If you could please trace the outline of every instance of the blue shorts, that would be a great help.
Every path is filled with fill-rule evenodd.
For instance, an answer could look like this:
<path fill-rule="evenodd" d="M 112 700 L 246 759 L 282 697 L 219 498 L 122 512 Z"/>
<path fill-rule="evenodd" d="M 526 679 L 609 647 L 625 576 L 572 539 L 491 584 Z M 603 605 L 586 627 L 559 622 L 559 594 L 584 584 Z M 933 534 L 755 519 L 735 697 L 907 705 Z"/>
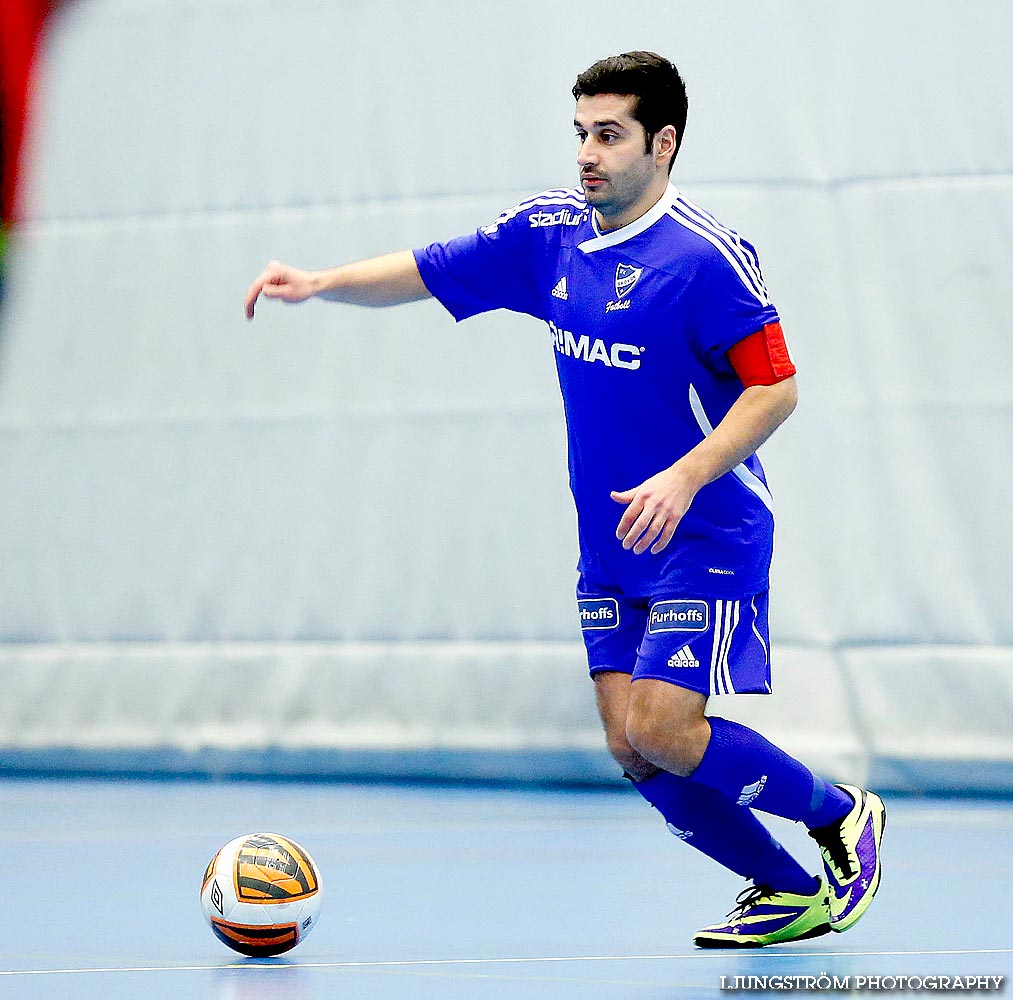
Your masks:
<path fill-rule="evenodd" d="M 577 590 L 578 611 L 591 675 L 608 670 L 632 674 L 632 679 L 653 678 L 710 695 L 742 693 L 767 693 L 771 692 L 767 592 L 732 600 L 675 596 L 668 598 L 632 598 L 617 592 L 585 589 L 582 581 Z"/>

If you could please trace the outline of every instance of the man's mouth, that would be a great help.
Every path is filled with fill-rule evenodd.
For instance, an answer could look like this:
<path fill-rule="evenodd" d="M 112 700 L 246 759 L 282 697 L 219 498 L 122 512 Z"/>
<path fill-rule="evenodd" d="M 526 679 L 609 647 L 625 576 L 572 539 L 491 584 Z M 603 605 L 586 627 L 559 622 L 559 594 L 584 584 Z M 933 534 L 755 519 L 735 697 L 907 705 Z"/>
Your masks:
<path fill-rule="evenodd" d="M 605 179 L 596 175 L 584 174 L 581 178 L 582 183 L 587 186 L 592 188 L 597 187 L 605 183 Z"/>

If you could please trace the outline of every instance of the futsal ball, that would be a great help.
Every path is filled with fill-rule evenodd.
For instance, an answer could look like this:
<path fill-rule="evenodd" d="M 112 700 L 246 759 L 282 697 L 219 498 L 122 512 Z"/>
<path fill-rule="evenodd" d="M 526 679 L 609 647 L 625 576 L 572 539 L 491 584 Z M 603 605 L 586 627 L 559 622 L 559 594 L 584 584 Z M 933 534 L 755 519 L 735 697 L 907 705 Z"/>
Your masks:
<path fill-rule="evenodd" d="M 281 954 L 295 947 L 315 927 L 322 905 L 322 884 L 317 867 L 307 852 L 291 839 L 271 833 L 255 833 L 238 837 L 223 846 L 206 867 L 201 892 L 201 903 L 204 915 L 215 935 L 228 947 L 247 956 L 261 957 Z"/>

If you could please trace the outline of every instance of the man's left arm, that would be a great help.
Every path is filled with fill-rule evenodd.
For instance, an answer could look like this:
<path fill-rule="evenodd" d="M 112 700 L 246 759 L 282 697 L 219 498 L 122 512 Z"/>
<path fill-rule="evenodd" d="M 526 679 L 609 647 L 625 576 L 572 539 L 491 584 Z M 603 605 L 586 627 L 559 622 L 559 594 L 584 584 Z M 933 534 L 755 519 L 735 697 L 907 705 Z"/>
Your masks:
<path fill-rule="evenodd" d="M 625 548 L 641 554 L 649 548 L 652 554 L 658 554 L 668 545 L 678 525 L 699 490 L 733 469 L 756 451 L 794 410 L 797 400 L 796 377 L 791 376 L 773 384 L 757 384 L 746 387 L 721 421 L 705 439 L 670 467 L 656 474 L 635 488 L 611 494 L 613 501 L 628 505 L 615 532 Z"/>

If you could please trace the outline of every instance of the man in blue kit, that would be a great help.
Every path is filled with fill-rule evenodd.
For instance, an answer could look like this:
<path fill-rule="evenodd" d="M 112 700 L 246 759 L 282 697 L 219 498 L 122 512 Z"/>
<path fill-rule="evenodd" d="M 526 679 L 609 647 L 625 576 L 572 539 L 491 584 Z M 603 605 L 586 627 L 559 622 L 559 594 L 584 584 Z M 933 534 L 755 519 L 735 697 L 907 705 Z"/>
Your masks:
<path fill-rule="evenodd" d="M 573 88 L 580 188 L 548 190 L 521 203 L 469 236 L 313 273 L 271 261 L 246 294 L 248 319 L 259 295 L 296 303 L 314 295 L 340 302 L 381 307 L 435 296 L 457 320 L 500 307 L 529 314 L 549 324 L 568 431 L 570 481 L 578 516 L 580 557 L 577 605 L 609 751 L 643 797 L 660 811 L 673 835 L 752 882 L 725 919 L 696 933 L 698 947 L 755 947 L 847 930 L 864 914 L 878 888 L 885 810 L 879 796 L 854 786 L 829 784 L 748 727 L 704 713 L 711 694 L 769 693 L 768 579 L 773 533 L 772 502 L 756 450 L 792 411 L 796 402 L 795 372 L 752 245 L 680 194 L 668 179 L 684 133 L 688 106 L 684 84 L 675 66 L 652 52 L 631 52 L 599 61 L 579 76 Z M 825 876 L 812 876 L 770 836 L 754 809 L 803 823 L 820 846 Z"/>

